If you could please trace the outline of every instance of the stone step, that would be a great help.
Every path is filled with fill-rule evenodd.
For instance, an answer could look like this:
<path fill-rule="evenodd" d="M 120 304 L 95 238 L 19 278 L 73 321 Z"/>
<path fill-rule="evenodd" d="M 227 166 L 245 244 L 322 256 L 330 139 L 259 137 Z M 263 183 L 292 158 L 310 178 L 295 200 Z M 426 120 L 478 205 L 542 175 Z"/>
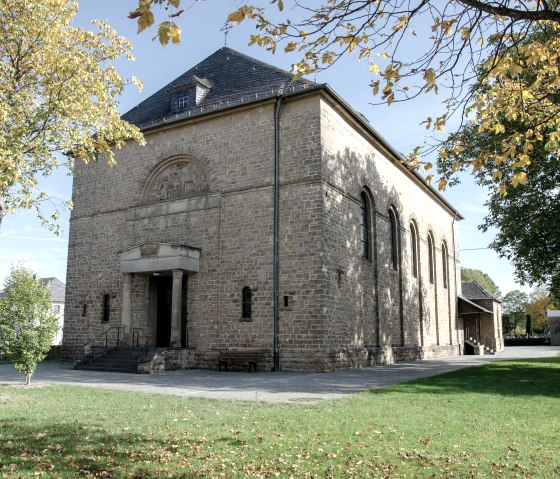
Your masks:
<path fill-rule="evenodd" d="M 80 365 L 77 369 L 90 371 L 109 372 L 114 372 L 127 373 L 136 374 L 137 372 L 136 367 L 132 368 L 118 367 L 106 367 L 93 364 L 95 363 L 91 363 L 87 365 Z"/>
<path fill-rule="evenodd" d="M 144 348 L 122 347 L 118 347 L 110 350 L 111 353 L 121 353 L 125 354 L 132 353 L 137 353 L 141 352 L 145 349 Z"/>
<path fill-rule="evenodd" d="M 135 367 L 139 361 L 135 360 L 115 360 L 111 358 L 101 358 L 94 361 L 92 361 L 88 364 L 94 364 L 100 366 L 105 366 L 109 367 L 116 366 Z"/>
<path fill-rule="evenodd" d="M 109 354 L 111 353 L 100 356 L 103 358 L 111 358 L 116 360 L 119 359 L 127 360 L 128 359 L 136 359 L 140 358 L 143 354 Z"/>
<path fill-rule="evenodd" d="M 120 372 L 129 373 L 137 373 L 138 361 L 146 351 L 142 348 L 124 347 L 120 347 L 106 352 L 102 355 L 95 358 L 85 364 L 78 365 L 76 369 L 95 371 Z"/>

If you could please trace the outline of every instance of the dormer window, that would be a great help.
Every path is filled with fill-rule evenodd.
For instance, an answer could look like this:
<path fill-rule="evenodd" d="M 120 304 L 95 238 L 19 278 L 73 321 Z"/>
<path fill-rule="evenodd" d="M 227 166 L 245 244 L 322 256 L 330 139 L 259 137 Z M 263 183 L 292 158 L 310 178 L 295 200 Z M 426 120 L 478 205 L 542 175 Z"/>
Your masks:
<path fill-rule="evenodd" d="M 179 110 L 187 108 L 189 105 L 189 99 L 187 95 L 185 95 L 178 98 L 178 108 Z"/>
<path fill-rule="evenodd" d="M 211 88 L 212 84 L 206 79 L 202 79 L 193 75 L 185 81 L 173 87 L 169 91 L 171 94 L 171 103 L 170 108 L 172 112 L 176 113 L 199 105 L 204 99 Z"/>

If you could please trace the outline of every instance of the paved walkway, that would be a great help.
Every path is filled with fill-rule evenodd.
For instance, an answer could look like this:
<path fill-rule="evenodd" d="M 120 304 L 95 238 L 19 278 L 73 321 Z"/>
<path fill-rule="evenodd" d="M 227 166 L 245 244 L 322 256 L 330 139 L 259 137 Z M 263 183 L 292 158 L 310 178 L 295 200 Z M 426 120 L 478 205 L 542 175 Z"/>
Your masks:
<path fill-rule="evenodd" d="M 63 384 L 149 393 L 166 394 L 187 397 L 197 397 L 290 403 L 311 403 L 326 399 L 336 399 L 358 392 L 410 381 L 418 378 L 433 376 L 492 361 L 525 358 L 550 357 L 560 355 L 560 346 L 543 346 L 539 347 L 511 347 L 496 356 L 461 356 L 442 359 L 419 361 L 388 366 L 346 370 L 329 373 L 267 373 L 223 372 L 203 370 L 172 371 L 161 374 L 141 375 L 73 370 L 71 363 L 43 363 L 39 365 L 33 379 L 34 383 Z M 9 364 L 0 364 L 0 384 L 21 384 L 25 378 Z"/>

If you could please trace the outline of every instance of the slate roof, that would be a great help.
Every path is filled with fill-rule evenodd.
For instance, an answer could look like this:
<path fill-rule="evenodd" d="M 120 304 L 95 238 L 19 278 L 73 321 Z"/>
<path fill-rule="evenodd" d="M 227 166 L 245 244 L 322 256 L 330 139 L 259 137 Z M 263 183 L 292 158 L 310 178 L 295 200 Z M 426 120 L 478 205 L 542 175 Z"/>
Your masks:
<path fill-rule="evenodd" d="M 481 300 L 490 299 L 496 301 L 501 301 L 489 293 L 481 286 L 475 282 L 462 282 L 462 293 L 464 297 L 470 300 Z"/>
<path fill-rule="evenodd" d="M 41 278 L 40 281 L 50 290 L 51 296 L 53 302 L 65 302 L 65 284 L 61 281 L 55 277 L 51 277 L 49 278 Z"/>
<path fill-rule="evenodd" d="M 309 80 L 294 80 L 291 73 L 247 56 L 228 47 L 223 47 L 177 78 L 123 115 L 123 119 L 143 129 L 154 127 L 166 123 L 232 107 L 245 103 L 276 97 L 281 93 L 295 92 L 317 85 Z M 171 92 L 181 85 L 189 83 L 193 77 L 207 85 L 212 85 L 209 91 L 200 104 L 177 113 L 171 113 Z"/>

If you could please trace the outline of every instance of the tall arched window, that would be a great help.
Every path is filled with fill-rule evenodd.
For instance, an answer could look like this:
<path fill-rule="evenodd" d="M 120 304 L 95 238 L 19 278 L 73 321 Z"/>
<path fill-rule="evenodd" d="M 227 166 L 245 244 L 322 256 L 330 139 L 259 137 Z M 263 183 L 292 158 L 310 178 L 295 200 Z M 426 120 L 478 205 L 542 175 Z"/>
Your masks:
<path fill-rule="evenodd" d="M 360 196 L 361 200 L 360 209 L 360 238 L 361 256 L 365 259 L 370 259 L 370 226 L 369 217 L 370 211 L 368 198 L 365 192 L 362 192 Z"/>
<path fill-rule="evenodd" d="M 443 287 L 446 288 L 448 287 L 448 255 L 447 248 L 445 243 L 442 243 L 442 269 Z"/>
<path fill-rule="evenodd" d="M 411 270 L 414 278 L 418 278 L 418 238 L 416 228 L 413 222 L 410 224 L 411 242 Z"/>
<path fill-rule="evenodd" d="M 435 274 L 434 265 L 435 258 L 434 249 L 434 244 L 431 233 L 428 236 L 428 251 L 429 273 L 429 277 L 430 283 L 434 284 L 434 278 Z"/>
<path fill-rule="evenodd" d="M 109 294 L 105 294 L 103 298 L 103 322 L 108 322 L 110 319 L 111 302 L 111 298 Z"/>
<path fill-rule="evenodd" d="M 389 251 L 390 255 L 391 265 L 394 270 L 398 269 L 399 248 L 398 233 L 398 224 L 397 219 L 393 210 L 389 210 Z"/>
<path fill-rule="evenodd" d="M 242 319 L 252 319 L 252 293 L 251 288 L 246 286 L 242 290 Z"/>

